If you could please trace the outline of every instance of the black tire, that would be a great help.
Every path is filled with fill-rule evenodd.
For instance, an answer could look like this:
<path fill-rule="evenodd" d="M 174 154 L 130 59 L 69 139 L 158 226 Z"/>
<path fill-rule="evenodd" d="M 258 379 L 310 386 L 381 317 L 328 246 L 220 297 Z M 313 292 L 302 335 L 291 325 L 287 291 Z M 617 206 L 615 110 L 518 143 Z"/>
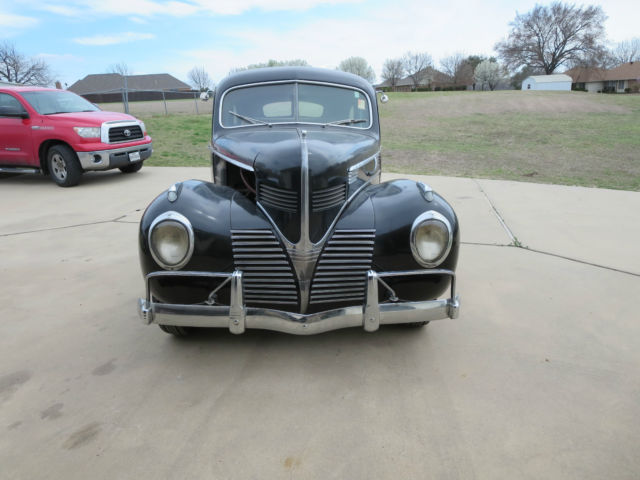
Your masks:
<path fill-rule="evenodd" d="M 65 145 L 60 144 L 50 147 L 47 153 L 47 166 L 52 180 L 58 185 L 62 187 L 70 187 L 78 184 L 83 172 L 75 152 Z"/>
<path fill-rule="evenodd" d="M 169 325 L 165 325 L 159 324 L 160 329 L 166 333 L 173 335 L 177 337 L 185 337 L 189 335 L 190 329 L 187 327 Z"/>
<path fill-rule="evenodd" d="M 423 327 L 429 324 L 431 322 L 429 321 L 425 321 L 421 322 L 414 322 L 402 324 L 403 325 L 407 327 L 416 328 Z"/>
<path fill-rule="evenodd" d="M 139 162 L 132 163 L 128 165 L 123 167 L 119 167 L 119 169 L 122 173 L 126 173 L 126 174 L 138 172 L 142 167 L 143 163 L 142 161 L 137 161 Z"/>

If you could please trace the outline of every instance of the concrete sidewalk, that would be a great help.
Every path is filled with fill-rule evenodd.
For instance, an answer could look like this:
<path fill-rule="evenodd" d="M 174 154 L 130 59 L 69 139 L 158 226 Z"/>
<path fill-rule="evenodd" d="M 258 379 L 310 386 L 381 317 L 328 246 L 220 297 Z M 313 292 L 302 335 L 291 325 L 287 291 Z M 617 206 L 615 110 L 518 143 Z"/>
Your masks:
<path fill-rule="evenodd" d="M 568 478 L 636 478 L 640 468 L 640 324 L 636 297 L 640 291 L 640 193 L 459 178 L 420 177 L 451 202 L 461 221 L 463 243 L 458 271 L 462 308 L 460 320 L 434 322 L 424 329 L 384 328 L 372 335 L 355 328 L 306 338 L 254 331 L 238 337 L 223 331 L 204 332 L 182 342 L 138 321 L 134 304 L 144 289 L 137 258 L 137 223 L 147 203 L 176 180 L 211 177 L 209 168 L 144 168 L 135 176 L 111 172 L 86 175 L 78 188 L 61 189 L 43 177 L 0 178 L 0 361 L 0 478 L 124 479 L 129 478 Z"/>

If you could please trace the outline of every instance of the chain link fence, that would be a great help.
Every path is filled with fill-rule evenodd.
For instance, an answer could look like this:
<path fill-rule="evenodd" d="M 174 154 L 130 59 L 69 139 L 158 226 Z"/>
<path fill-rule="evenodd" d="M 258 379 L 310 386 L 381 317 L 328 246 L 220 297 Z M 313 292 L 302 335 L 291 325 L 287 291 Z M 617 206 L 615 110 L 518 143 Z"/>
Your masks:
<path fill-rule="evenodd" d="M 209 100 L 201 100 L 199 91 L 159 90 L 145 90 L 118 89 L 92 92 L 80 94 L 87 100 L 98 105 L 103 110 L 127 113 L 137 116 L 164 115 L 182 114 L 211 115 L 213 102 Z"/>

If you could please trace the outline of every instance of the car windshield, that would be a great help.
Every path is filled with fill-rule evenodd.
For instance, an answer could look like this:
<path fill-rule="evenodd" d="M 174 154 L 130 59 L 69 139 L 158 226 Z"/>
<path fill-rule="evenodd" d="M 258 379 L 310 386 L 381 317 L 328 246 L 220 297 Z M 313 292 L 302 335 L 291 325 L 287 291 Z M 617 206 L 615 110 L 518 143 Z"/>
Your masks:
<path fill-rule="evenodd" d="M 220 121 L 223 127 L 233 127 L 282 123 L 307 123 L 329 125 L 338 125 L 364 129 L 369 128 L 371 124 L 371 114 L 368 96 L 364 92 L 352 88 L 302 83 L 287 83 L 281 84 L 262 85 L 236 88 L 225 93 L 221 108 Z"/>
<path fill-rule="evenodd" d="M 97 111 L 100 109 L 83 98 L 71 92 L 65 91 L 32 91 L 30 92 L 23 92 L 22 95 L 26 100 L 39 114 L 46 115 L 61 113 L 70 113 L 88 111 Z"/>

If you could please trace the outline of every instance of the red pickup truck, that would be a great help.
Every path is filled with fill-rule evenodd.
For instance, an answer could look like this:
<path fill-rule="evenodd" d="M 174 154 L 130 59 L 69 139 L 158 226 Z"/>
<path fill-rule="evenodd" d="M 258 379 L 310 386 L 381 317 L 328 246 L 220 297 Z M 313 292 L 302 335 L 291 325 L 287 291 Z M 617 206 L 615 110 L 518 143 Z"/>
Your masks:
<path fill-rule="evenodd" d="M 132 173 L 141 169 L 143 161 L 152 155 L 152 139 L 148 136 L 143 122 L 127 114 L 103 111 L 93 104 L 70 91 L 32 87 L 18 87 L 0 86 L 0 172 L 29 173 L 47 173 L 59 186 L 68 187 L 78 184 L 83 172 L 91 170 L 105 170 L 118 168 L 125 173 Z"/>

